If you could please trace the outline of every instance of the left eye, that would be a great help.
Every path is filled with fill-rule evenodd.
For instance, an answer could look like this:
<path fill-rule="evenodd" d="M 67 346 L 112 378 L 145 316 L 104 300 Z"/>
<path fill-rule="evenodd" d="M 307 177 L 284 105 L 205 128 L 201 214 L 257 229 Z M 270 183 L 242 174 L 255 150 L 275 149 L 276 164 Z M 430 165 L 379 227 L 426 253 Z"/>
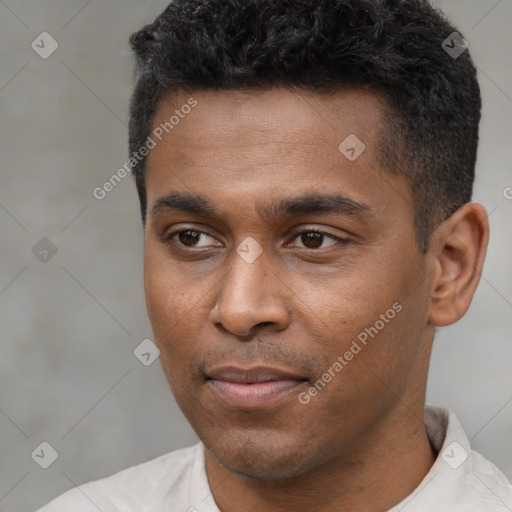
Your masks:
<path fill-rule="evenodd" d="M 311 249 L 318 249 L 328 247 L 334 245 L 338 242 L 347 242 L 347 240 L 340 238 L 325 232 L 314 230 L 307 230 L 296 234 L 294 239 L 299 239 L 302 244 L 304 248 Z M 326 246 L 324 242 L 329 239 L 332 243 Z"/>

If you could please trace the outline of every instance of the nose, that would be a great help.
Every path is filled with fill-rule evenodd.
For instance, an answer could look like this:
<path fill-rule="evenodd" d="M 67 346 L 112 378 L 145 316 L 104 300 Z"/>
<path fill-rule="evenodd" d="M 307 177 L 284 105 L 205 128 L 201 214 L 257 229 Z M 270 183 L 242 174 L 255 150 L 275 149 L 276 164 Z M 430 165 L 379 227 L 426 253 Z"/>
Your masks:
<path fill-rule="evenodd" d="M 277 268 L 273 268 L 264 251 L 255 261 L 249 262 L 245 260 L 236 253 L 233 258 L 233 263 L 225 278 L 221 280 L 221 288 L 215 304 L 210 314 L 210 321 L 217 326 L 221 326 L 230 332 L 241 337 L 248 336 L 257 325 L 272 325 L 276 331 L 283 330 L 289 325 L 290 315 L 287 305 L 287 296 L 290 292 L 284 283 Z"/>

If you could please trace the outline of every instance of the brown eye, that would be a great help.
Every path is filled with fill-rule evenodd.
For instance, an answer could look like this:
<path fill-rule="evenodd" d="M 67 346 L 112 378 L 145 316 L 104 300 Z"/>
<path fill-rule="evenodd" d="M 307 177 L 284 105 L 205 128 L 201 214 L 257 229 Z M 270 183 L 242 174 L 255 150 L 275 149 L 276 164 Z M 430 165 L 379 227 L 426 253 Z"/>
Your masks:
<path fill-rule="evenodd" d="M 304 230 L 304 231 L 297 233 L 294 240 L 300 240 L 303 248 L 310 249 L 320 249 L 332 246 L 339 242 L 340 243 L 345 243 L 349 241 L 349 240 L 337 237 L 329 233 L 317 230 Z M 325 240 L 333 242 L 326 245 L 324 245 Z"/>
<path fill-rule="evenodd" d="M 166 236 L 163 240 L 164 243 L 177 245 L 185 248 L 206 247 L 217 244 L 207 243 L 207 238 L 214 239 L 208 232 L 194 229 L 188 229 L 173 232 Z"/>
<path fill-rule="evenodd" d="M 313 232 L 307 232 L 309 233 L 304 233 L 300 235 L 300 239 L 303 244 L 308 248 L 312 249 L 316 249 L 322 246 L 323 241 L 325 235 L 319 233 Z"/>
<path fill-rule="evenodd" d="M 181 243 L 186 246 L 193 246 L 200 238 L 202 234 L 196 231 L 188 230 L 186 231 L 182 231 L 178 233 L 178 238 Z"/>

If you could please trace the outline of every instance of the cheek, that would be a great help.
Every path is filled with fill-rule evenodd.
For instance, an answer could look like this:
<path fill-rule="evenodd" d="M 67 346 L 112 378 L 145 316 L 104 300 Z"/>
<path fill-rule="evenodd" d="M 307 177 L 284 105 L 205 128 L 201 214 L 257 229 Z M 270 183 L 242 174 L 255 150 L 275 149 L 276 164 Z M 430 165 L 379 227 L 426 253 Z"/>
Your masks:
<path fill-rule="evenodd" d="M 188 303 L 193 301 L 194 285 L 184 287 L 184 281 L 182 269 L 176 264 L 171 265 L 169 257 L 165 255 L 165 249 L 157 244 L 147 241 L 145 246 L 144 263 L 144 283 L 147 313 L 155 329 L 169 328 L 175 325 L 179 325 L 179 321 L 184 317 L 186 312 L 191 307 Z"/>
<path fill-rule="evenodd" d="M 333 351 L 343 351 L 347 343 L 354 339 L 367 328 L 372 326 L 380 319 L 380 315 L 386 313 L 398 299 L 399 294 L 397 287 L 388 282 L 387 276 L 377 276 L 369 272 L 344 272 L 339 278 L 331 278 L 321 282 L 317 281 L 307 286 L 302 279 L 295 291 L 295 296 L 299 297 L 298 305 L 301 310 L 299 316 L 304 324 L 303 329 L 317 331 L 318 335 L 326 340 L 331 340 Z M 392 311 L 390 315 L 396 312 Z"/>
<path fill-rule="evenodd" d="M 393 272 L 391 267 L 380 264 L 361 273 L 353 272 L 349 278 L 330 280 L 317 287 L 308 288 L 303 285 L 301 291 L 301 302 L 309 307 L 303 309 L 301 322 L 317 341 L 311 343 L 311 348 L 325 366 L 320 372 L 328 372 L 338 360 L 339 355 L 343 358 L 343 370 L 334 371 L 336 376 L 329 385 L 333 392 L 324 394 L 330 405 L 335 405 L 338 396 L 363 398 L 375 396 L 378 401 L 387 392 L 403 390 L 415 361 L 424 326 L 421 316 L 421 301 L 410 295 L 411 284 L 403 273 Z"/>
<path fill-rule="evenodd" d="M 177 401 L 182 408 L 186 408 L 188 401 L 195 404 L 197 397 L 191 396 L 192 391 L 199 382 L 197 366 L 197 362 L 201 359 L 198 355 L 208 347 L 208 323 L 213 300 L 212 289 L 219 276 L 196 272 L 191 272 L 191 264 L 172 260 L 166 252 L 165 248 L 146 240 L 144 260 L 144 283 L 147 314 L 151 323 L 156 343 L 160 351 L 160 362 Z"/>
<path fill-rule="evenodd" d="M 175 337 L 174 333 L 182 326 L 186 311 L 188 297 L 183 295 L 179 285 L 179 275 L 175 272 L 169 272 L 163 263 L 159 261 L 150 251 L 146 250 L 144 270 L 144 282 L 146 306 L 147 313 L 153 329 L 157 344 L 163 353 L 173 347 L 171 341 Z"/>

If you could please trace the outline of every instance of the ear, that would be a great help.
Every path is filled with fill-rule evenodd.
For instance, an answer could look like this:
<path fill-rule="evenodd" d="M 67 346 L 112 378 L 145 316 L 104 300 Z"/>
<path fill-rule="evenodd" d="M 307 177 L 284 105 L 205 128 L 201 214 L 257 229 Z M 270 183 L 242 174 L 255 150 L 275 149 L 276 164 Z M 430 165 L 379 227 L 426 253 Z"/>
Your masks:
<path fill-rule="evenodd" d="M 428 252 L 433 261 L 434 272 L 431 287 L 431 302 L 429 316 L 429 322 L 438 327 L 449 325 L 460 319 L 467 311 L 479 282 L 483 266 L 489 238 L 489 226 L 486 211 L 482 205 L 476 202 L 471 202 L 462 206 L 439 226 L 431 236 L 431 245 Z"/>

